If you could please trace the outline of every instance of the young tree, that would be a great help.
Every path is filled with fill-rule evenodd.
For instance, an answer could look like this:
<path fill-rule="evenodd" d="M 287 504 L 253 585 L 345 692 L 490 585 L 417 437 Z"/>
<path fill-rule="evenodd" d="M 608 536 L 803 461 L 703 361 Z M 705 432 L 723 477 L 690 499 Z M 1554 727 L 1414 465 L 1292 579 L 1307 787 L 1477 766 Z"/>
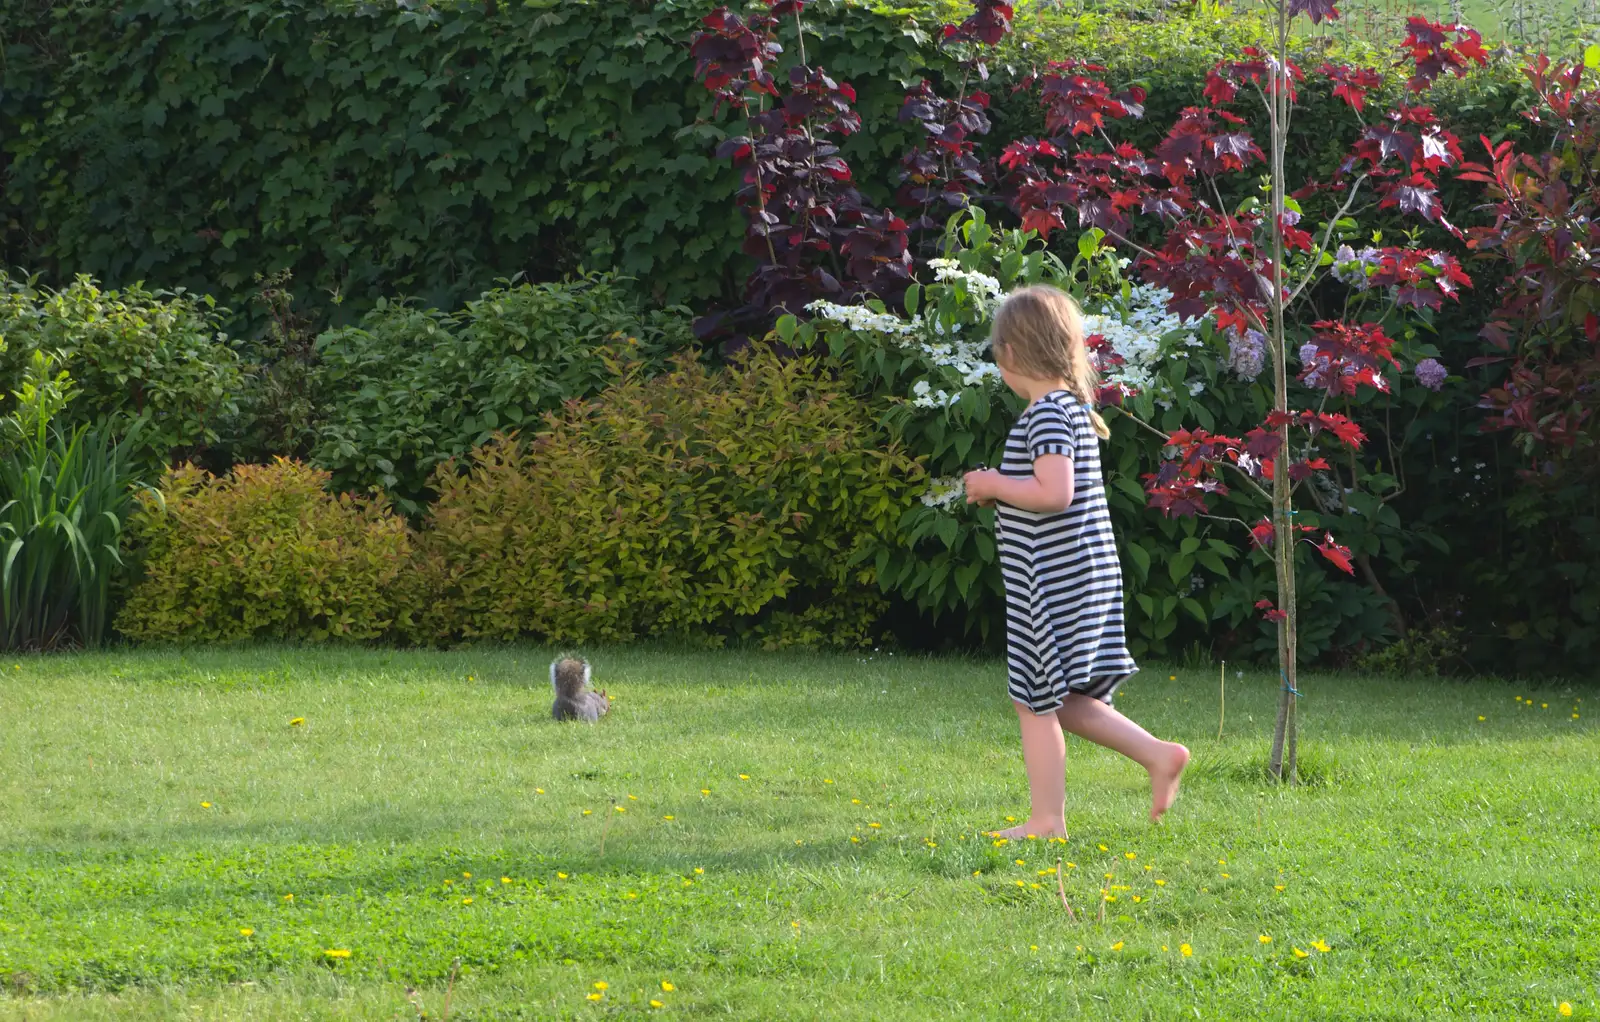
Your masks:
<path fill-rule="evenodd" d="M 1213 515 L 1209 501 L 1240 485 L 1270 510 L 1249 528 L 1253 543 L 1273 556 L 1277 598 L 1256 605 L 1276 625 L 1282 689 L 1269 765 L 1274 778 L 1296 777 L 1298 680 L 1296 552 L 1306 542 L 1340 570 L 1355 573 L 1351 550 L 1315 524 L 1315 507 L 1297 508 L 1296 493 L 1344 450 L 1352 461 L 1366 438 L 1355 422 L 1327 406 L 1369 388 L 1388 391 L 1387 372 L 1401 368 L 1387 322 L 1396 312 L 1436 310 L 1470 282 L 1453 255 L 1424 248 L 1372 245 L 1358 252 L 1343 242 L 1357 240 L 1362 212 L 1393 210 L 1456 230 L 1443 216 L 1436 175 L 1461 161 L 1460 144 L 1425 105 L 1408 101 L 1440 77 L 1487 61 L 1476 31 L 1410 18 L 1401 63 L 1409 72 L 1403 96 L 1379 117 L 1371 117 L 1366 98 L 1384 83 L 1380 70 L 1323 64 L 1316 70 L 1359 121 L 1359 137 L 1333 181 L 1288 181 L 1287 150 L 1305 72 L 1294 62 L 1294 21 L 1302 15 L 1315 22 L 1339 17 L 1333 0 L 1272 0 L 1274 35 L 1270 51 L 1248 48 L 1239 59 L 1219 62 L 1207 76 L 1203 104 L 1186 108 L 1152 154 L 1111 139 L 1109 122 L 1142 115 L 1143 93 L 1134 89 L 1116 96 L 1098 76 L 1104 69 L 1076 62 L 1050 65 L 1040 80 L 1051 138 L 1013 143 L 1002 158 L 1022 224 L 1043 233 L 1067 227 L 1069 214 L 1136 253 L 1144 277 L 1171 290 L 1173 312 L 1210 317 L 1232 336 L 1236 360 L 1271 370 L 1271 407 L 1259 425 L 1241 437 L 1217 435 L 1198 427 L 1165 435 L 1170 457 L 1145 479 L 1150 505 L 1168 515 Z M 1308 315 L 1314 290 L 1330 275 L 1358 291 L 1387 296 L 1382 312 L 1370 319 Z M 1263 105 L 1268 127 L 1265 153 L 1232 107 L 1245 95 Z M 1259 193 L 1229 206 L 1219 180 L 1264 169 Z M 1436 387 L 1447 371 L 1431 358 L 1413 367 L 1424 385 Z M 1302 225 L 1303 207 L 1316 198 L 1328 213 L 1313 233 Z M 1159 223 L 1160 243 L 1142 244 L 1151 222 Z"/>

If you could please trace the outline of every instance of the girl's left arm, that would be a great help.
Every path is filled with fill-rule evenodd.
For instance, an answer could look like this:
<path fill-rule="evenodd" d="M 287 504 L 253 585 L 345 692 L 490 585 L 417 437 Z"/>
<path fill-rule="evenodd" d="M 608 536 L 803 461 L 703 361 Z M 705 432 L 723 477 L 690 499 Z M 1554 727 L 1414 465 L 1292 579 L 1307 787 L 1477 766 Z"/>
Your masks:
<path fill-rule="evenodd" d="M 992 469 L 969 473 L 966 478 L 966 488 L 970 502 L 998 501 L 1020 509 L 1037 513 L 1057 513 L 1067 510 L 1076 495 L 1072 458 L 1061 454 L 1042 454 L 1033 460 L 1033 474 L 1025 477 L 1006 476 Z"/>

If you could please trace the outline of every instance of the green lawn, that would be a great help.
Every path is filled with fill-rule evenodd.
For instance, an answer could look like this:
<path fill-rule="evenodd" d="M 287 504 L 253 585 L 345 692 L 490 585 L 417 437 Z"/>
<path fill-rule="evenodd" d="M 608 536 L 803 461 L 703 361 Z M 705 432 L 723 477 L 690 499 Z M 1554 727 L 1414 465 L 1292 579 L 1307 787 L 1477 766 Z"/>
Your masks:
<path fill-rule="evenodd" d="M 1264 671 L 1229 677 L 1225 736 L 1218 740 L 1218 674 L 1148 668 L 1118 701 L 1130 715 L 1196 753 L 1182 796 L 1162 826 L 1144 820 L 1148 790 L 1138 769 L 1076 739 L 1069 747 L 1069 844 L 994 844 L 977 833 L 1027 812 L 1020 753 L 998 663 L 958 660 L 598 651 L 595 677 L 617 700 L 599 727 L 549 722 L 545 653 L 532 649 L 430 653 L 256 650 L 24 659 L 0 668 L 0 1019 L 415 1019 L 405 989 L 414 984 L 437 1019 L 453 958 L 464 962 L 452 1005 L 456 1020 L 642 1017 L 822 1018 L 1487 1019 L 1600 1018 L 1600 734 L 1575 689 L 1309 676 L 1302 706 L 1308 761 L 1321 783 L 1283 791 L 1259 783 L 1278 684 Z M 1068 918 L 1049 872 L 1060 860 L 1077 921 Z"/>

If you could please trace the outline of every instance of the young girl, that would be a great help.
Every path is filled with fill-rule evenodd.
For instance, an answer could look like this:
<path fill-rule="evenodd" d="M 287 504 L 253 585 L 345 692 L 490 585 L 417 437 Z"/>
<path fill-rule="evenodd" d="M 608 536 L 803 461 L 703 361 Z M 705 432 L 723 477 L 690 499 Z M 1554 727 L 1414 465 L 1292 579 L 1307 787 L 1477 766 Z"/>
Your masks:
<path fill-rule="evenodd" d="M 994 356 L 1006 385 L 1029 404 L 1008 435 L 1001 467 L 965 474 L 967 502 L 997 507 L 997 537 L 1007 593 L 1008 688 L 1018 714 L 1031 798 L 1030 818 L 1022 825 L 998 833 L 1007 838 L 1065 836 L 1065 730 L 1122 753 L 1148 770 L 1154 794 L 1150 817 L 1157 820 L 1173 802 L 1190 753 L 1182 744 L 1160 741 L 1112 708 L 1113 692 L 1138 669 L 1125 647 L 1121 575 L 1100 468 L 1099 444 L 1110 432 L 1092 406 L 1098 386 L 1085 343 L 1081 313 L 1071 296 L 1043 285 L 1012 293 L 996 311 L 991 338 Z"/>

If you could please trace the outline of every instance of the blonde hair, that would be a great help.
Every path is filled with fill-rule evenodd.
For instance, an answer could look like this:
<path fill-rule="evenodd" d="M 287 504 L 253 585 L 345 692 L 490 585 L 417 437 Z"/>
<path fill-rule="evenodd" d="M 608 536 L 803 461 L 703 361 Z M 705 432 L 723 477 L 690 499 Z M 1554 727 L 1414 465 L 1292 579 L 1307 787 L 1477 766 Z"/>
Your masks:
<path fill-rule="evenodd" d="M 1039 379 L 1064 379 L 1067 390 L 1087 407 L 1095 433 L 1102 439 L 1110 437 L 1109 428 L 1094 408 L 1099 382 L 1086 345 L 1082 313 L 1076 301 L 1064 292 L 1046 285 L 1035 285 L 1014 292 L 1003 301 L 994 315 L 990 338 L 993 348 L 1022 374 Z"/>

